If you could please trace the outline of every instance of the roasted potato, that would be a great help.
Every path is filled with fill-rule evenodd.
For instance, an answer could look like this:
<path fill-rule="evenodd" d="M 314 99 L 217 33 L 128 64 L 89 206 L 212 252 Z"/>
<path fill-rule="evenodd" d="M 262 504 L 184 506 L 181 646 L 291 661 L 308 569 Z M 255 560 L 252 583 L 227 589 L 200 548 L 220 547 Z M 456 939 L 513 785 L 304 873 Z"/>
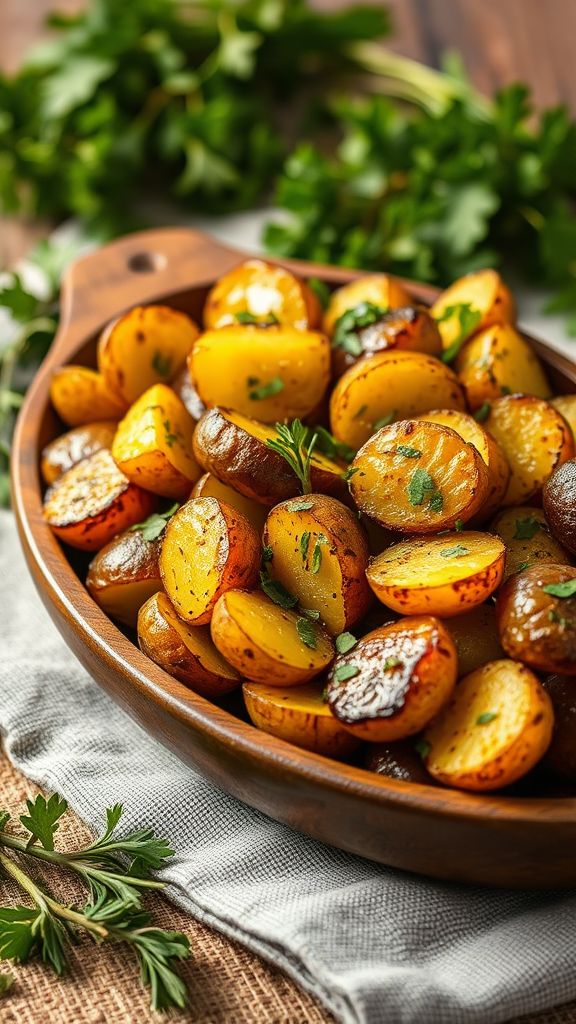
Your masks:
<path fill-rule="evenodd" d="M 258 259 L 251 259 L 245 261 L 221 277 L 209 292 L 204 309 L 204 323 L 207 329 L 247 323 L 280 324 L 303 330 L 313 329 L 319 326 L 322 313 L 318 299 L 308 284 L 284 268 Z"/>
<path fill-rule="evenodd" d="M 424 306 L 405 306 L 398 309 L 392 309 L 381 314 L 374 322 L 364 326 L 348 325 L 346 320 L 341 321 L 332 338 L 332 361 L 333 375 L 338 378 L 361 357 L 391 349 L 423 352 L 437 357 L 442 354 L 442 341 L 436 322 Z"/>
<path fill-rule="evenodd" d="M 372 601 L 372 597 L 365 573 L 368 562 L 368 546 L 366 537 L 357 517 L 351 510 L 335 499 L 321 494 L 308 494 L 299 501 L 289 500 L 278 505 L 269 512 L 264 532 L 263 542 L 270 555 L 267 565 L 270 575 L 281 582 L 288 591 L 296 597 L 303 608 L 315 610 L 330 633 L 337 635 L 355 624 L 366 612 Z"/>
<path fill-rule="evenodd" d="M 514 323 L 516 318 L 515 304 L 510 291 L 503 282 L 498 272 L 492 269 L 483 269 L 467 275 L 459 279 L 442 292 L 431 308 L 432 316 L 437 320 L 445 349 L 449 349 L 461 339 L 460 307 L 467 306 L 480 316 L 472 331 L 476 332 L 495 324 Z"/>
<path fill-rule="evenodd" d="M 361 449 L 352 464 L 349 485 L 352 496 L 358 508 L 386 528 L 411 533 L 429 533 L 453 527 L 459 520 L 466 522 L 484 505 L 489 487 L 488 470 L 477 449 L 450 428 L 435 423 L 413 420 L 405 420 L 380 429 Z"/>
<path fill-rule="evenodd" d="M 436 410 L 423 414 L 420 419 L 446 426 L 454 430 L 468 443 L 473 444 L 480 454 L 488 469 L 489 485 L 488 493 L 481 509 L 474 518 L 483 521 L 497 510 L 506 491 L 510 476 L 510 469 L 501 447 L 472 416 L 459 410 L 447 409 L 449 410 Z"/>
<path fill-rule="evenodd" d="M 317 683 L 309 683 L 303 686 L 280 687 L 246 681 L 243 685 L 243 695 L 250 719 L 257 728 L 307 750 L 337 759 L 344 759 L 350 756 L 358 746 L 359 741 L 341 726 L 331 713 L 323 698 L 322 689 Z"/>
<path fill-rule="evenodd" d="M 190 497 L 212 497 L 229 505 L 246 517 L 257 532 L 261 537 L 268 512 L 267 508 L 252 499 L 246 497 L 232 487 L 222 482 L 213 473 L 205 473 L 195 484 Z"/>
<path fill-rule="evenodd" d="M 172 516 L 165 529 L 159 565 L 164 588 L 179 617 L 193 625 L 202 625 L 210 621 L 214 607 L 219 597 L 230 588 L 255 586 L 258 579 L 261 553 L 260 537 L 246 517 L 230 506 L 213 498 L 201 497 L 191 499 Z"/>
<path fill-rule="evenodd" d="M 50 488 L 45 496 L 43 512 L 44 518 L 57 537 L 70 546 L 88 551 L 97 551 L 109 542 L 117 534 L 146 519 L 155 508 L 155 499 L 153 495 L 129 481 L 117 466 L 110 452 L 106 449 L 101 449 L 62 474 Z"/>
<path fill-rule="evenodd" d="M 551 739 L 553 724 L 553 712 L 550 700 L 538 679 L 528 668 L 514 661 L 504 659 L 489 663 L 468 675 L 458 683 L 452 699 L 425 733 L 423 749 L 425 767 L 439 782 L 458 788 L 475 791 L 496 790 L 511 784 L 529 772 L 545 753 Z"/>
<path fill-rule="evenodd" d="M 453 642 L 444 625 L 433 617 L 424 616 L 403 619 L 367 634 L 347 653 L 338 656 L 330 670 L 326 691 L 329 708 L 342 725 L 359 739 L 375 742 L 384 742 L 398 740 L 417 733 L 428 724 L 450 698 L 457 676 L 457 657 Z"/>
<path fill-rule="evenodd" d="M 555 469 L 574 455 L 574 442 L 569 426 L 561 415 L 547 402 L 534 396 L 513 394 L 496 399 L 491 404 L 485 427 L 496 439 L 503 450 L 511 470 L 511 475 L 502 504 L 507 506 L 524 504 L 540 496 L 545 483 Z"/>
<path fill-rule="evenodd" d="M 300 330 L 289 326 L 273 326 L 269 327 L 233 325 L 207 331 L 195 342 L 189 361 L 192 383 L 206 407 L 220 406 L 234 409 L 248 417 L 255 417 L 264 424 L 304 417 L 315 409 L 322 400 L 330 379 L 330 345 L 326 336 L 318 332 Z"/>
<path fill-rule="evenodd" d="M 133 528 L 116 537 L 97 553 L 90 564 L 86 580 L 86 586 L 96 603 L 113 619 L 135 628 L 137 623 L 139 608 L 162 587 L 159 568 L 159 558 L 161 547 L 161 537 L 150 541 L 145 539 L 142 529 Z"/>
<path fill-rule="evenodd" d="M 206 411 L 206 408 L 202 402 L 192 383 L 187 365 L 186 364 L 170 385 L 184 405 L 187 411 L 196 423 Z"/>
<path fill-rule="evenodd" d="M 558 778 L 567 780 L 572 783 L 576 783 L 576 687 L 573 679 L 564 675 L 549 675 L 543 681 L 543 686 L 551 700 L 554 713 L 554 726 L 551 743 L 543 760 L 543 767 Z"/>
<path fill-rule="evenodd" d="M 415 352 L 393 350 L 375 354 L 359 361 L 343 374 L 333 390 L 330 402 L 331 431 L 336 438 L 356 450 L 380 428 L 394 421 L 413 418 L 432 409 L 465 409 L 463 392 L 453 371 L 434 357 Z"/>
<path fill-rule="evenodd" d="M 500 539 L 490 534 L 471 531 L 453 531 L 429 538 L 423 537 L 414 538 L 395 544 L 373 559 L 367 571 L 368 582 L 379 600 L 394 610 L 403 614 L 430 614 L 446 617 L 456 616 L 486 601 L 501 583 L 505 564 L 505 547 Z"/>
<path fill-rule="evenodd" d="M 323 319 L 323 328 L 326 333 L 331 336 L 337 321 L 348 311 L 362 304 L 367 303 L 379 307 L 383 312 L 410 305 L 412 301 L 411 296 L 400 281 L 385 274 L 373 274 L 360 277 L 336 290 L 332 294 Z"/>
<path fill-rule="evenodd" d="M 517 506 L 502 510 L 491 523 L 490 530 L 502 538 L 506 546 L 506 562 L 504 580 L 515 573 L 539 562 L 570 563 L 570 557 L 563 547 L 551 536 L 547 520 L 542 509 L 528 506 Z"/>
<path fill-rule="evenodd" d="M 366 746 L 363 766 L 369 771 L 403 782 L 431 785 L 436 785 L 435 781 L 424 768 L 420 754 L 416 750 L 418 743 L 413 740 L 399 741 L 390 743 L 372 744 Z"/>
<path fill-rule="evenodd" d="M 562 415 L 569 425 L 576 440 L 576 394 L 558 395 L 550 399 L 550 404 Z"/>
<path fill-rule="evenodd" d="M 175 377 L 185 364 L 188 355 L 199 333 L 198 326 L 185 314 L 168 306 L 158 305 L 136 306 L 108 325 L 98 341 L 98 367 L 111 390 L 120 395 L 128 405 L 133 403 L 154 384 L 167 383 Z"/>
<path fill-rule="evenodd" d="M 267 506 L 271 506 L 289 498 L 300 496 L 301 485 L 296 475 L 282 456 L 267 445 L 267 441 L 278 438 L 275 428 L 248 418 L 234 411 L 222 409 L 211 409 L 199 422 L 194 432 L 193 448 L 196 459 L 204 469 L 245 496 Z M 314 491 L 342 496 L 348 492 L 342 477 L 342 467 L 336 462 L 314 451 L 311 462 L 311 483 Z"/>
<path fill-rule="evenodd" d="M 544 510 L 554 537 L 574 554 L 576 554 L 576 460 L 572 459 L 563 464 L 553 472 L 544 485 L 543 496 Z M 557 561 L 564 561 L 561 557 Z"/>
<path fill-rule="evenodd" d="M 41 471 L 44 481 L 49 485 L 53 483 L 66 471 L 83 459 L 102 449 L 111 449 L 112 443 L 117 427 L 117 421 L 98 421 L 77 427 L 57 437 L 43 449 L 41 457 Z"/>
<path fill-rule="evenodd" d="M 77 427 L 97 421 L 118 420 L 126 413 L 127 404 L 120 396 L 112 391 L 101 374 L 84 366 L 66 365 L 55 371 L 50 384 L 50 398 L 55 410 L 62 421 L 70 427 Z"/>
<path fill-rule="evenodd" d="M 221 655 L 213 644 L 208 626 L 191 626 L 180 620 L 165 593 L 159 592 L 150 597 L 141 608 L 138 617 L 138 640 L 141 650 L 153 661 L 167 672 L 202 696 L 214 699 L 227 693 L 239 686 L 240 677 Z"/>
<path fill-rule="evenodd" d="M 187 497 L 194 482 L 199 478 L 201 471 L 192 452 L 192 437 L 194 422 L 177 396 L 166 384 L 156 384 L 149 388 L 131 407 L 119 426 L 113 442 L 112 453 L 119 467 L 130 480 L 159 495 L 179 499 Z"/>
<path fill-rule="evenodd" d="M 509 324 L 496 324 L 474 336 L 459 352 L 455 365 L 458 377 L 464 388 L 469 407 L 473 410 L 479 409 L 484 403 L 513 392 L 547 398 L 551 393 L 549 384 L 539 359 L 526 340 Z"/>
<path fill-rule="evenodd" d="M 289 609 L 282 608 L 260 591 L 229 590 L 220 597 L 215 606 L 211 624 L 211 633 L 215 644 L 225 658 L 246 678 L 255 682 L 277 687 L 296 686 L 307 682 L 326 668 L 334 656 L 332 641 L 327 632 L 319 625 Z"/>
<path fill-rule="evenodd" d="M 497 598 L 496 613 L 502 646 L 509 656 L 525 663 L 535 670 L 576 676 L 576 568 L 561 564 L 539 563 L 517 573 L 508 579 Z"/>
<path fill-rule="evenodd" d="M 458 673 L 460 677 L 468 674 L 488 662 L 505 657 L 500 641 L 493 602 L 478 605 L 469 611 L 449 618 L 446 624 L 455 645 L 458 657 Z"/>

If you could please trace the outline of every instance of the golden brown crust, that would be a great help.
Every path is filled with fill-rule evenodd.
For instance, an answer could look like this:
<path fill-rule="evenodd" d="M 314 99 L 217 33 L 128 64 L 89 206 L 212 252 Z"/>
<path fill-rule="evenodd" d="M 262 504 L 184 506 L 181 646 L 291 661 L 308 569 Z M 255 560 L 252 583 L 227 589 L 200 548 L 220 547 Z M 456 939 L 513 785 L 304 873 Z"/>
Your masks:
<path fill-rule="evenodd" d="M 323 699 L 321 684 L 313 683 L 297 687 L 284 688 L 245 681 L 243 685 L 243 694 L 247 710 L 252 722 L 258 728 L 307 750 L 337 759 L 346 759 L 358 748 L 359 741 L 343 728 L 331 714 Z"/>
<path fill-rule="evenodd" d="M 113 440 L 117 427 L 117 421 L 97 421 L 74 428 L 57 437 L 43 449 L 41 457 L 41 470 L 44 481 L 49 485 L 53 483 L 66 471 L 83 459 L 104 448 L 111 449 Z"/>
<path fill-rule="evenodd" d="M 546 672 L 557 672 L 576 677 L 576 596 L 559 597 L 549 593 L 545 588 L 576 581 L 576 568 L 566 565 L 550 563 L 539 563 L 513 575 L 502 588 L 497 600 L 496 613 L 502 646 L 509 656 L 525 663 L 535 670 Z"/>

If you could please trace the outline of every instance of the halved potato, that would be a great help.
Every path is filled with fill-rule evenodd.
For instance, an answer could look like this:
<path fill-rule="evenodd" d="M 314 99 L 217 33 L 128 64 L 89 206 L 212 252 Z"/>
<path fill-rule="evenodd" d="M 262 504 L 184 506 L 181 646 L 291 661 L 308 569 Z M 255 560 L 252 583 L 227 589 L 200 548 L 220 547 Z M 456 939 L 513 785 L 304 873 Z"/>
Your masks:
<path fill-rule="evenodd" d="M 375 322 L 363 327 L 356 328 L 351 335 L 347 333 L 342 338 L 336 333 L 332 339 L 332 363 L 334 376 L 339 377 L 360 358 L 378 352 L 392 349 L 396 350 L 417 351 L 437 356 L 442 354 L 442 341 L 436 322 L 425 307 L 412 305 L 389 310 L 381 315 Z"/>
<path fill-rule="evenodd" d="M 192 383 L 206 407 L 220 406 L 234 409 L 247 416 L 269 423 L 305 417 L 319 405 L 328 386 L 330 375 L 330 345 L 326 336 L 318 332 L 300 330 L 287 326 L 258 327 L 235 325 L 207 331 L 195 342 L 189 361 Z"/>
<path fill-rule="evenodd" d="M 116 537 L 101 549 L 90 563 L 86 580 L 87 589 L 96 602 L 111 618 L 136 628 L 139 610 L 146 601 L 162 587 L 159 566 L 161 538 L 150 541 L 145 539 L 141 530 L 132 528 Z"/>
<path fill-rule="evenodd" d="M 500 539 L 492 535 L 473 531 L 456 531 L 429 538 L 413 538 L 394 545 L 372 560 L 367 572 L 368 581 L 379 600 L 394 610 L 404 614 L 430 614 L 446 617 L 456 616 L 486 601 L 501 583 L 505 564 L 505 547 Z"/>
<path fill-rule="evenodd" d="M 439 323 L 439 327 L 445 348 L 450 348 L 461 336 L 461 327 L 457 307 L 467 305 L 481 316 L 473 331 L 479 331 L 496 323 L 514 323 L 516 318 L 516 308 L 511 292 L 503 282 L 498 272 L 492 269 L 484 269 L 469 274 L 457 280 L 442 292 L 431 308 L 432 315 Z M 449 307 L 455 307 L 454 315 L 446 317 Z"/>
<path fill-rule="evenodd" d="M 467 442 L 474 445 L 488 468 L 489 488 L 487 496 L 477 516 L 483 520 L 487 518 L 499 508 L 510 478 L 510 469 L 501 447 L 471 415 L 458 410 L 434 410 L 424 414 L 419 418 L 452 428 Z"/>
<path fill-rule="evenodd" d="M 379 307 L 384 311 L 410 305 L 412 301 L 412 297 L 400 281 L 386 274 L 373 274 L 360 277 L 336 290 L 332 294 L 323 319 L 323 329 L 327 334 L 332 335 L 336 321 L 346 312 L 362 303 L 370 303 Z"/>
<path fill-rule="evenodd" d="M 501 511 L 490 524 L 490 530 L 500 536 L 506 546 L 506 562 L 504 580 L 515 573 L 539 562 L 570 563 L 570 555 L 551 535 L 545 514 L 541 508 L 529 506 L 516 506 Z"/>
<path fill-rule="evenodd" d="M 296 475 L 282 456 L 267 445 L 267 441 L 278 438 L 276 429 L 228 409 L 211 409 L 201 418 L 194 432 L 193 447 L 195 457 L 203 468 L 245 496 L 269 507 L 288 498 L 296 498 L 301 492 L 301 485 Z M 343 496 L 348 493 L 342 477 L 342 466 L 318 452 L 314 452 L 311 461 L 311 482 L 313 491 Z"/>
<path fill-rule="evenodd" d="M 57 437 L 43 449 L 41 457 L 41 471 L 44 481 L 49 485 L 53 483 L 66 471 L 83 459 L 104 448 L 110 449 L 117 427 L 117 421 L 98 421 L 77 427 Z"/>
<path fill-rule="evenodd" d="M 343 374 L 333 390 L 330 402 L 330 414 L 331 430 L 335 437 L 356 450 L 381 427 L 395 421 L 413 418 L 432 409 L 465 409 L 464 393 L 453 371 L 434 357 L 415 352 L 393 350 L 375 354 L 359 361 Z"/>
<path fill-rule="evenodd" d="M 455 365 L 459 379 L 465 389 L 468 405 L 473 410 L 480 408 L 485 401 L 490 401 L 510 392 L 521 393 L 547 398 L 551 393 L 549 384 L 539 359 L 529 344 L 511 324 L 496 324 L 475 335 L 459 352 Z"/>
<path fill-rule="evenodd" d="M 211 633 L 215 644 L 225 658 L 244 676 L 250 680 L 270 686 L 295 686 L 307 682 L 326 668 L 334 656 L 332 641 L 326 631 L 316 623 L 276 604 L 263 593 L 256 591 L 229 590 L 220 597 L 215 606 L 211 624 Z"/>
<path fill-rule="evenodd" d="M 199 333 L 198 327 L 186 314 L 165 305 L 149 305 L 135 307 L 108 325 L 103 332 L 98 343 L 98 365 L 101 373 L 111 389 L 122 397 L 127 404 L 131 404 L 153 385 L 159 383 L 168 383 L 181 369 Z"/>
<path fill-rule="evenodd" d="M 206 328 L 216 328 L 244 322 L 267 323 L 279 323 L 303 330 L 312 329 L 320 325 L 321 309 L 318 299 L 308 284 L 284 268 L 259 259 L 251 259 L 243 262 L 220 278 L 209 292 L 204 309 L 203 319 Z"/>
<path fill-rule="evenodd" d="M 470 519 L 484 504 L 489 486 L 488 470 L 476 448 L 451 429 L 432 422 L 406 420 L 382 428 L 360 449 L 351 467 L 350 490 L 358 508 L 388 529 L 411 533 L 434 533 Z"/>
<path fill-rule="evenodd" d="M 219 597 L 230 588 L 255 586 L 258 579 L 261 554 L 260 538 L 246 517 L 230 506 L 211 497 L 192 498 L 172 516 L 165 530 L 160 559 L 160 571 L 166 593 L 180 618 L 194 625 L 209 623 L 215 605 Z"/>
<path fill-rule="evenodd" d="M 509 578 L 498 596 L 496 613 L 502 646 L 509 656 L 525 663 L 535 670 L 576 676 L 576 567 L 546 562 L 533 565 Z"/>
<path fill-rule="evenodd" d="M 196 423 L 207 410 L 192 384 L 189 371 L 186 364 L 170 385 L 182 402 L 190 415 Z"/>
<path fill-rule="evenodd" d="M 154 496 L 133 483 L 120 471 L 108 449 L 102 449 L 75 465 L 56 480 L 45 495 L 43 513 L 45 520 L 59 539 L 73 547 L 88 551 L 97 551 L 119 533 L 147 518 L 154 509 L 156 501 Z"/>
<path fill-rule="evenodd" d="M 576 394 L 558 395 L 550 399 L 550 404 L 562 415 L 569 425 L 576 440 Z"/>
<path fill-rule="evenodd" d="M 173 390 L 164 384 L 156 384 L 149 388 L 131 407 L 119 426 L 113 442 L 112 453 L 118 465 L 130 480 L 159 495 L 180 499 L 185 498 L 201 472 L 192 452 L 192 437 L 194 422 Z"/>
<path fill-rule="evenodd" d="M 502 504 L 507 506 L 523 504 L 536 497 L 540 496 L 545 483 L 555 468 L 574 456 L 574 440 L 567 422 L 548 402 L 534 396 L 513 394 L 496 399 L 491 404 L 485 427 L 498 441 L 510 466 L 511 476 Z"/>
<path fill-rule="evenodd" d="M 50 386 L 50 396 L 52 404 L 61 420 L 70 427 L 76 427 L 96 421 L 111 420 L 118 420 L 126 413 L 127 404 L 120 395 L 112 391 L 102 375 L 94 370 L 78 365 L 66 365 L 54 371 Z"/>
<path fill-rule="evenodd" d="M 553 472 L 546 482 L 543 489 L 543 507 L 552 532 L 558 541 L 566 546 L 576 556 L 576 459 L 570 459 L 564 463 Z"/>
<path fill-rule="evenodd" d="M 421 757 L 415 748 L 418 744 L 411 740 L 374 744 L 367 746 L 363 765 L 367 770 L 399 781 L 430 785 L 436 785 L 434 781 L 424 768 Z"/>
<path fill-rule="evenodd" d="M 467 612 L 448 618 L 447 627 L 454 642 L 458 656 L 458 676 L 467 675 L 488 662 L 505 657 L 500 641 L 494 605 L 491 601 L 477 606 Z"/>
<path fill-rule="evenodd" d="M 246 517 L 261 537 L 268 512 L 267 508 L 237 491 L 232 487 L 222 482 L 213 473 L 205 473 L 195 484 L 190 497 L 212 497 L 229 505 Z"/>
<path fill-rule="evenodd" d="M 257 728 L 307 750 L 337 759 L 348 758 L 360 743 L 341 726 L 331 713 L 324 699 L 321 686 L 316 683 L 309 683 L 303 686 L 285 688 L 246 681 L 243 685 L 243 695 L 250 719 Z"/>
<path fill-rule="evenodd" d="M 462 679 L 456 688 L 452 699 L 426 732 L 424 764 L 433 777 L 446 785 L 473 791 L 488 791 L 508 786 L 529 772 L 545 753 L 552 735 L 553 713 L 550 700 L 536 676 L 523 665 L 511 660 L 503 659 L 488 663 Z"/>
<path fill-rule="evenodd" d="M 356 623 L 367 611 L 373 599 L 364 574 L 368 563 L 368 546 L 366 537 L 356 515 L 351 510 L 335 499 L 321 494 L 310 494 L 297 503 L 292 500 L 281 503 L 271 510 L 267 518 L 263 540 L 271 555 L 268 565 L 270 575 L 281 582 L 289 592 L 298 598 L 301 607 L 316 610 L 330 633 L 337 635 Z"/>
<path fill-rule="evenodd" d="M 213 699 L 229 692 L 239 686 L 241 680 L 236 671 L 226 662 L 214 645 L 207 626 L 191 626 L 181 621 L 164 593 L 159 592 L 150 597 L 141 608 L 138 617 L 138 641 L 142 652 L 167 672 L 203 696 Z"/>
<path fill-rule="evenodd" d="M 424 616 L 403 619 L 374 631 L 361 639 L 351 651 L 337 657 L 329 673 L 326 693 L 330 710 L 344 727 L 359 739 L 375 742 L 398 740 L 417 733 L 432 720 L 451 696 L 457 678 L 457 657 L 453 642 L 444 625 L 433 617 Z"/>

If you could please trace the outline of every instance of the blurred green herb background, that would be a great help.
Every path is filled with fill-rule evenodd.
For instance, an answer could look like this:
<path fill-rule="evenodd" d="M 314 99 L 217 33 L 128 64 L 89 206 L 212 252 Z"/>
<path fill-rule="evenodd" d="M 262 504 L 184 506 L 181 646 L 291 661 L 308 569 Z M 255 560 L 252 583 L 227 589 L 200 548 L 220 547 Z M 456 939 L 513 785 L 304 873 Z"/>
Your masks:
<path fill-rule="evenodd" d="M 441 285 L 476 267 L 501 264 L 554 293 L 549 308 L 565 312 L 569 331 L 576 336 L 576 125 L 562 107 L 534 114 L 527 86 L 518 84 L 491 98 L 476 94 L 454 54 L 439 72 L 389 52 L 381 42 L 392 30 L 385 8 L 355 5 L 335 13 L 315 11 L 306 0 L 91 0 L 84 14 L 51 17 L 52 37 L 34 50 L 18 74 L 0 78 L 0 212 L 47 218 L 56 223 L 72 216 L 81 220 L 84 232 L 101 241 L 144 224 L 147 203 L 170 200 L 184 210 L 223 213 L 273 201 L 283 215 L 265 228 L 264 241 L 270 253 L 390 271 Z M 40 268 L 43 287 L 31 289 L 18 274 L 4 274 L 0 289 L 0 501 L 8 498 L 7 468 L 11 427 L 28 375 L 50 342 L 57 320 L 58 280 L 72 253 L 65 247 L 43 243 L 30 257 Z"/>

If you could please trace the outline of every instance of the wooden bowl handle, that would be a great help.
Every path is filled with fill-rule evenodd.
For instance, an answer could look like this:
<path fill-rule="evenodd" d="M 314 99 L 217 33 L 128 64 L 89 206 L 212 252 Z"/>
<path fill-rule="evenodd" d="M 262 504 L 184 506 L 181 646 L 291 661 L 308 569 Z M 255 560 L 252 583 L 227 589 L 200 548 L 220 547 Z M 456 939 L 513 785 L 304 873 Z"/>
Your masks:
<path fill-rule="evenodd" d="M 58 332 L 48 357 L 50 361 L 59 364 L 69 359 L 79 345 L 121 312 L 140 303 L 150 303 L 167 294 L 211 284 L 216 277 L 226 272 L 244 258 L 245 254 L 227 247 L 201 232 L 185 228 L 168 228 L 135 233 L 119 239 L 74 261 L 63 276 L 61 296 L 61 320 Z"/>

